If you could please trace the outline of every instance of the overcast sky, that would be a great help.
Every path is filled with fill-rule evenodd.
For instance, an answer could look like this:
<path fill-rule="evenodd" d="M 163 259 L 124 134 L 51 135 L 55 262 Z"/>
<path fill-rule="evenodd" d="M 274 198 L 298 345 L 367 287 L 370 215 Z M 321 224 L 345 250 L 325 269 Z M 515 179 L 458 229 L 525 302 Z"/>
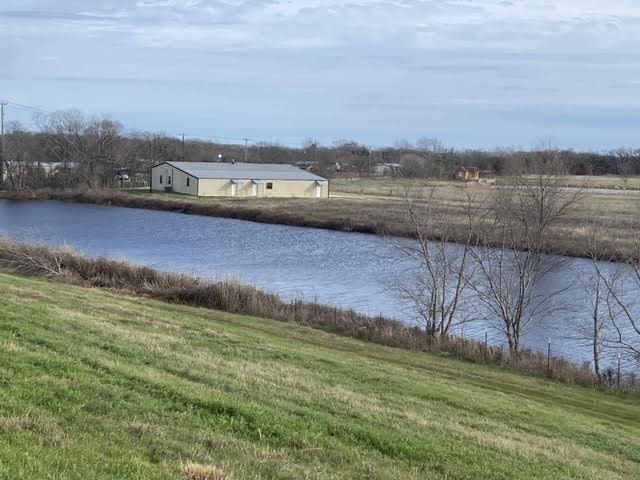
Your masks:
<path fill-rule="evenodd" d="M 376 145 L 388 145 L 401 138 L 438 137 L 448 146 L 489 148 L 499 146 L 528 147 L 552 138 L 558 146 L 593 149 L 640 145 L 640 0 L 341 0 L 145 0 L 141 1 L 105 0 L 0 0 L 0 98 L 48 110 L 75 108 L 91 113 L 105 113 L 132 129 L 158 131 L 204 138 L 241 137 L 299 145 L 305 137 L 316 137 L 325 143 L 347 138 Z M 9 106 L 8 118 L 29 121 L 28 111 Z"/>

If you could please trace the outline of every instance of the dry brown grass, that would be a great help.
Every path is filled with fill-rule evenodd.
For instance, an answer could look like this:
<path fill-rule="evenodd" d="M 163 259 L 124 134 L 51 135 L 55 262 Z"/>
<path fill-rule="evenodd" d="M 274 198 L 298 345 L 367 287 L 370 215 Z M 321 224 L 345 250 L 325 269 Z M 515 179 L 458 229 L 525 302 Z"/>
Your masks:
<path fill-rule="evenodd" d="M 392 177 L 378 177 L 374 178 L 343 178 L 331 180 L 331 191 L 336 194 L 349 194 L 369 196 L 398 197 L 403 197 L 407 191 L 414 196 L 418 196 L 424 193 L 425 185 L 434 186 L 454 192 L 467 186 L 477 191 L 490 191 L 492 183 L 481 182 L 477 183 L 471 182 L 466 184 L 458 181 L 429 179 Z M 613 175 L 594 176 L 578 175 L 564 175 L 559 177 L 558 185 L 562 187 L 626 191 L 640 190 L 640 177 L 625 177 Z M 501 186 L 510 185 L 511 179 L 507 176 L 497 176 L 495 184 Z M 524 176 L 523 180 L 536 181 L 536 175 Z"/>
<path fill-rule="evenodd" d="M 132 433 L 136 436 L 140 438 L 144 435 L 152 434 L 156 434 L 158 432 L 159 428 L 155 425 L 150 424 L 139 420 L 135 420 L 129 423 L 129 428 Z"/>
<path fill-rule="evenodd" d="M 64 431 L 55 421 L 30 415 L 21 415 L 23 416 L 0 417 L 0 434 L 15 433 L 29 433 L 35 435 L 43 444 L 56 444 L 63 440 L 64 435 Z"/>
<path fill-rule="evenodd" d="M 215 466 L 206 465 L 188 462 L 182 465 L 181 472 L 187 480 L 229 480 L 232 478 L 223 470 Z"/>

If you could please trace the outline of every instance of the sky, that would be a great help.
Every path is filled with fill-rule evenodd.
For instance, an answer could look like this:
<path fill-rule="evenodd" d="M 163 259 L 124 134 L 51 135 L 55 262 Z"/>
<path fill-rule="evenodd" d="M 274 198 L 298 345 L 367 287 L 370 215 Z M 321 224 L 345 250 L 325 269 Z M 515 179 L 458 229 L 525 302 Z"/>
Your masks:
<path fill-rule="evenodd" d="M 640 0 L 243 0 L 0 0 L 0 99 L 49 111 L 74 109 L 119 120 L 131 131 L 155 131 L 195 138 L 218 140 L 244 138 L 296 146 L 311 137 L 327 144 L 346 138 L 377 146 L 392 145 L 399 139 L 438 138 L 447 146 L 459 148 L 530 148 L 543 142 L 580 150 L 599 150 L 640 145 Z M 6 119 L 31 124 L 31 111 L 9 104 Z"/>

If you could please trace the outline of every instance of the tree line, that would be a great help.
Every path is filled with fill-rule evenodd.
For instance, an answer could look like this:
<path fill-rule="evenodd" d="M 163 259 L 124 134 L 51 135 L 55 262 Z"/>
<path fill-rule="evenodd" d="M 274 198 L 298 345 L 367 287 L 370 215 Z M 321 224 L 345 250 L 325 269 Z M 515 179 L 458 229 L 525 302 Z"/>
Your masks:
<path fill-rule="evenodd" d="M 4 139 L 4 156 L 0 164 L 4 188 L 18 190 L 44 188 L 71 188 L 75 187 L 104 188 L 121 185 L 124 177 L 134 186 L 147 184 L 150 167 L 164 161 L 239 161 L 295 164 L 329 178 L 342 175 L 363 176 L 386 174 L 416 178 L 450 178 L 460 166 L 470 166 L 499 175 L 509 174 L 523 168 L 534 171 L 535 167 L 531 152 L 514 150 L 458 150 L 445 147 L 439 140 L 425 137 L 414 143 L 402 140 L 389 147 L 374 148 L 352 140 L 339 140 L 330 145 L 321 145 L 316 140 L 308 139 L 298 148 L 263 142 L 229 144 L 189 139 L 184 140 L 161 133 L 127 131 L 121 123 L 106 117 L 87 115 L 75 109 L 39 116 L 36 120 L 37 129 L 28 129 L 15 122 L 8 122 Z M 568 174 L 585 175 L 617 174 L 625 176 L 640 175 L 640 149 L 621 149 L 605 153 L 558 151 Z M 385 170 L 384 164 L 393 166 Z"/>

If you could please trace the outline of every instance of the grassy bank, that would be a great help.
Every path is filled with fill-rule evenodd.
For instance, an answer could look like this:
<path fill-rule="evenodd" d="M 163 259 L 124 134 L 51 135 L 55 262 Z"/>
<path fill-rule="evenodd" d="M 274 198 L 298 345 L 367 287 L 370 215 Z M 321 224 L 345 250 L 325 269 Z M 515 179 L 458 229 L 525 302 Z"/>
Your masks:
<path fill-rule="evenodd" d="M 266 223 L 319 228 L 351 232 L 412 236 L 415 232 L 407 218 L 406 205 L 400 195 L 404 195 L 406 185 L 399 181 L 391 196 L 376 194 L 387 189 L 376 182 L 389 182 L 389 180 L 364 180 L 364 194 L 345 193 L 349 188 L 337 181 L 332 183 L 333 199 L 260 199 L 198 198 L 160 193 L 152 194 L 145 191 L 46 191 L 13 193 L 0 191 L 0 198 L 56 200 L 178 212 L 183 213 L 245 220 Z M 585 256 L 589 246 L 589 230 L 586 225 L 597 219 L 607 233 L 601 240 L 604 255 L 616 259 L 623 253 L 631 250 L 633 240 L 629 234 L 629 228 L 640 216 L 640 193 L 589 190 L 571 214 L 552 227 L 546 241 L 546 250 L 551 253 L 560 253 L 572 256 Z M 461 183 L 443 182 L 439 187 L 431 201 L 433 215 L 447 220 L 446 230 L 454 236 L 459 235 L 461 240 L 466 238 L 466 190 Z M 492 187 L 484 185 L 468 187 L 476 203 L 476 216 L 481 217 L 488 199 L 492 192 Z"/>
<path fill-rule="evenodd" d="M 0 238 L 0 269 L 35 276 L 48 278 L 70 284 L 120 291 L 153 298 L 173 303 L 214 309 L 232 313 L 249 315 L 303 325 L 336 334 L 382 345 L 417 351 L 428 351 L 480 363 L 491 364 L 533 375 L 549 377 L 563 382 L 592 386 L 597 384 L 597 380 L 590 368 L 578 366 L 561 358 L 552 358 L 550 364 L 544 354 L 524 349 L 516 360 L 500 347 L 488 346 L 482 343 L 457 337 L 429 337 L 422 328 L 409 326 L 398 321 L 381 317 L 369 317 L 350 310 L 343 310 L 323 305 L 301 301 L 286 302 L 275 295 L 266 293 L 253 287 L 227 281 L 213 282 L 177 274 L 163 273 L 149 268 L 103 259 L 91 259 L 67 249 L 53 249 L 43 246 L 22 245 Z M 622 386 L 627 388 L 624 379 Z"/>
<path fill-rule="evenodd" d="M 637 398 L 614 395 L 503 372 L 445 358 L 373 345 L 294 325 L 178 305 L 0 273 L 0 479 L 257 479 L 261 478 L 464 479 L 628 479 L 640 476 L 640 411 Z"/>

